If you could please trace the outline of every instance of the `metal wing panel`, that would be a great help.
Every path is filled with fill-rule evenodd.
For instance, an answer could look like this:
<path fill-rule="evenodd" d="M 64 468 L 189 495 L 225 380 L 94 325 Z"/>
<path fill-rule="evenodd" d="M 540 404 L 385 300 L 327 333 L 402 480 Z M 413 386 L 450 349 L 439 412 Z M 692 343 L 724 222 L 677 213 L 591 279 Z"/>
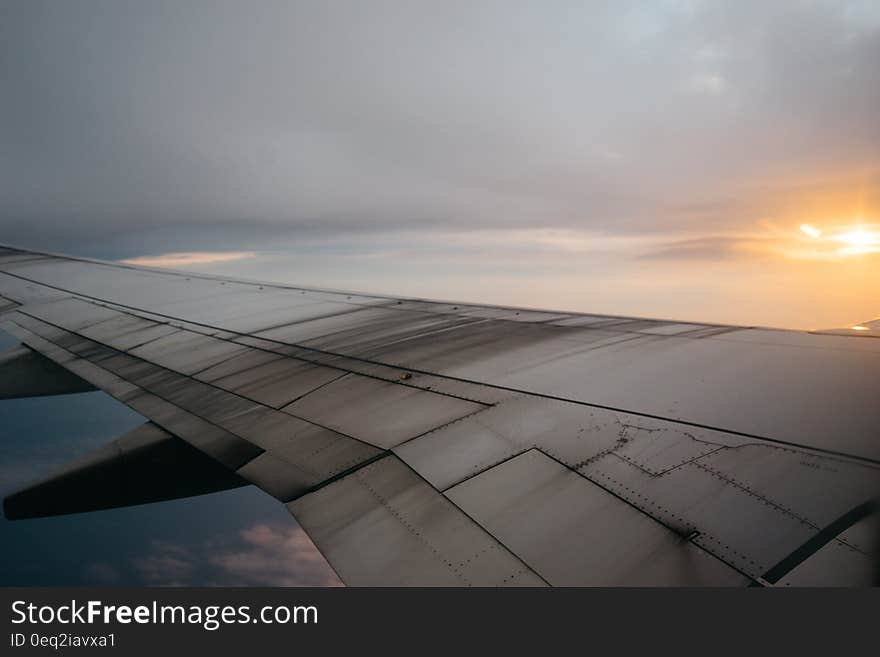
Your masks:
<path fill-rule="evenodd" d="M 620 440 L 624 427 L 617 416 L 610 412 L 561 401 L 524 396 L 515 396 L 499 403 L 484 411 L 430 432 L 395 448 L 395 453 L 440 490 L 444 490 L 511 457 L 540 445 L 546 451 L 573 464 L 583 463 L 614 448 Z"/>
<path fill-rule="evenodd" d="M 702 467 L 699 461 L 694 461 L 661 476 L 652 476 L 626 461 L 610 455 L 577 470 L 583 475 L 670 527 L 680 527 L 682 533 L 695 532 L 693 542 L 756 580 L 760 580 L 777 564 L 783 561 L 801 546 L 819 535 L 823 529 L 796 512 L 780 506 L 772 496 L 764 496 L 739 485 L 720 472 L 714 472 Z M 801 506 L 811 507 L 814 498 L 823 494 L 807 476 L 800 479 L 804 494 Z M 861 493 L 869 499 L 877 489 L 873 483 Z"/>
<path fill-rule="evenodd" d="M 441 490 L 451 486 L 513 456 L 537 447 L 576 470 L 608 454 L 630 461 L 652 474 L 658 474 L 725 446 L 739 446 L 747 440 L 740 437 L 706 429 L 683 427 L 676 424 L 575 403 L 516 394 L 480 413 L 434 430 L 395 448 L 397 454 Z"/>
<path fill-rule="evenodd" d="M 328 384 L 345 375 L 345 371 L 316 365 L 290 357 L 278 357 L 270 361 L 259 364 L 245 370 L 219 378 L 213 378 L 211 384 L 275 408 L 283 407 L 319 388 Z"/>
<path fill-rule="evenodd" d="M 867 582 L 877 582 L 880 557 L 880 514 L 874 513 L 864 517 L 811 554 L 774 582 L 778 586 L 862 586 Z"/>
<path fill-rule="evenodd" d="M 291 414 L 354 436 L 383 449 L 388 449 L 433 429 L 485 409 L 485 405 L 446 395 L 423 391 L 416 388 L 354 374 L 350 374 L 314 391 L 282 409 Z"/>
<path fill-rule="evenodd" d="M 415 339 L 438 335 L 456 328 L 476 323 L 481 321 L 454 316 L 448 317 L 423 313 L 416 317 L 397 310 L 381 309 L 382 316 L 367 324 L 346 328 L 342 330 L 315 335 L 319 327 L 309 327 L 311 337 L 306 338 L 301 329 L 297 330 L 295 340 L 304 346 L 330 352 L 344 351 L 347 355 L 358 356 L 374 353 L 378 349 L 383 349 Z M 347 318 L 334 318 L 340 326 Z"/>
<path fill-rule="evenodd" d="M 648 586 L 745 585 L 749 580 L 737 571 L 690 542 L 688 538 L 670 530 L 640 511 L 537 450 L 531 450 L 498 465 L 446 491 L 445 495 L 488 530 L 551 584 L 589 586 Z"/>
<path fill-rule="evenodd" d="M 232 342 L 181 330 L 151 340 L 128 350 L 131 355 L 186 375 L 191 375 L 246 352 L 247 348 Z"/>
<path fill-rule="evenodd" d="M 683 536 L 694 534 L 693 543 L 757 580 L 806 542 L 821 536 L 829 522 L 880 491 L 880 469 L 873 464 L 780 446 L 770 442 L 564 402 L 520 396 L 498 404 L 491 409 L 426 434 L 395 448 L 395 453 L 440 490 L 448 493 L 535 449 L 623 499 L 650 518 L 676 529 Z M 490 497 L 500 510 L 517 519 L 518 497 L 493 487 Z M 524 554 L 495 534 L 517 553 Z M 478 522 L 483 520 L 464 507 Z M 589 524 L 580 529 L 588 534 Z"/>
<path fill-rule="evenodd" d="M 865 494 L 873 489 L 880 494 L 877 466 L 823 455 L 791 450 L 765 444 L 751 443 L 737 448 L 717 450 L 693 461 L 702 468 L 723 477 L 733 485 L 765 499 L 769 499 L 780 508 L 798 515 L 817 527 L 824 527 L 847 511 L 865 501 Z M 804 490 L 807 481 L 809 490 Z"/>
<path fill-rule="evenodd" d="M 82 335 L 93 340 L 122 351 L 127 351 L 152 341 L 169 335 L 178 331 L 179 329 L 166 323 L 159 323 L 129 314 L 118 315 L 101 322 L 79 329 Z"/>
<path fill-rule="evenodd" d="M 880 406 L 873 402 L 880 396 L 880 348 L 853 349 L 839 342 L 823 344 L 819 335 L 812 348 L 795 344 L 770 344 L 729 340 L 725 337 L 695 339 L 582 329 L 584 334 L 550 335 L 544 325 L 496 328 L 487 324 L 450 331 L 439 339 L 432 337 L 392 346 L 367 357 L 401 367 L 545 395 L 646 414 L 880 460 L 880 443 L 874 439 L 880 419 Z M 837 341 L 855 338 L 830 338 Z"/>
<path fill-rule="evenodd" d="M 569 397 L 575 389 L 579 397 L 594 403 L 782 441 L 861 456 L 880 461 L 880 444 L 876 439 L 880 416 L 880 406 L 874 402 L 880 397 L 880 352 L 857 351 L 843 348 L 804 348 L 715 340 L 686 340 L 662 337 L 663 343 L 641 338 L 608 348 L 589 349 L 515 371 L 492 382 L 527 391 Z M 479 369 L 478 365 L 458 374 L 469 379 Z"/>
<path fill-rule="evenodd" d="M 15 302 L 1 298 L 0 299 L 0 315 L 15 308 L 20 305 Z"/>
<path fill-rule="evenodd" d="M 211 383 L 218 380 L 232 377 L 238 374 L 245 374 L 250 370 L 272 361 L 281 360 L 283 356 L 274 352 L 252 349 L 212 366 L 193 375 L 198 380 Z"/>
<path fill-rule="evenodd" d="M 118 311 L 92 303 L 85 302 L 74 297 L 66 297 L 40 304 L 28 304 L 27 313 L 54 325 L 64 325 L 68 330 L 75 331 L 100 323 L 109 319 L 115 319 L 121 315 Z"/>
<path fill-rule="evenodd" d="M 344 581 L 354 585 L 519 586 L 541 586 L 546 584 L 532 570 L 395 457 L 387 456 L 365 466 L 355 472 L 289 504 L 288 508 L 313 539 Z"/>

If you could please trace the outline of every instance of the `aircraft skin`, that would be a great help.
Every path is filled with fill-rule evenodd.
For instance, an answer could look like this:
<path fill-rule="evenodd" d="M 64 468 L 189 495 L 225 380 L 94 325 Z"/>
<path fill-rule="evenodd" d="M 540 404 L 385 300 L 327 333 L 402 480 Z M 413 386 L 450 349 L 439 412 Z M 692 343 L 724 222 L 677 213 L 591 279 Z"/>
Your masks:
<path fill-rule="evenodd" d="M 607 316 L 389 297 L 229 279 L 0 247 L 0 327 L 23 343 L 0 357 L 0 398 L 101 389 L 148 419 L 147 424 L 3 501 L 7 518 L 28 518 L 152 502 L 253 484 L 285 504 L 346 584 L 355 585 L 544 586 L 730 586 L 869 585 L 876 582 L 880 531 L 876 501 L 880 484 L 880 319 L 849 329 L 808 332 Z"/>

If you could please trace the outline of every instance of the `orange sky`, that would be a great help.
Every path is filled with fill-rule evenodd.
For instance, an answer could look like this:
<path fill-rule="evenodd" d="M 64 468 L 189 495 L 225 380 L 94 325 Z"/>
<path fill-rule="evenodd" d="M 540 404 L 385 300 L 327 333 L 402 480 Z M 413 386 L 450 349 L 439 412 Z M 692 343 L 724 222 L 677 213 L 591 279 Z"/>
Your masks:
<path fill-rule="evenodd" d="M 845 224 L 816 221 L 809 225 L 823 232 L 817 239 L 803 232 L 800 224 L 756 226 L 738 233 L 610 236 L 555 230 L 481 231 L 427 235 L 421 233 L 382 239 L 352 247 L 350 242 L 314 241 L 297 248 L 268 252 L 223 252 L 203 254 L 173 254 L 136 260 L 139 264 L 174 267 L 274 281 L 411 296 L 626 315 L 806 329 L 848 326 L 880 316 L 880 224 L 863 221 Z M 851 253 L 853 235 L 863 248 Z"/>

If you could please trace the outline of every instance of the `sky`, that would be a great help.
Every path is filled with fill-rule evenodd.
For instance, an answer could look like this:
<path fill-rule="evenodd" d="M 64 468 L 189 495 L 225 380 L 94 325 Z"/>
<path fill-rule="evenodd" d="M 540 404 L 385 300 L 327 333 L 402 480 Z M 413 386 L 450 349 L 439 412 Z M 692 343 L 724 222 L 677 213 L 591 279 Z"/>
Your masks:
<path fill-rule="evenodd" d="M 629 315 L 803 328 L 843 326 L 880 315 L 875 289 L 880 269 L 880 5 L 872 0 L 781 2 L 654 1 L 650 2 L 388 2 L 170 2 L 5 0 L 0 9 L 0 242 L 109 259 L 196 253 L 184 267 L 296 283 L 395 294 Z M 809 237 L 802 225 L 821 229 L 823 237 Z"/>
<path fill-rule="evenodd" d="M 872 0 L 780 2 L 622 1 L 271 2 L 80 0 L 74 2 L 5 0 L 0 9 L 0 242 L 109 259 L 203 253 L 184 267 L 291 282 L 385 293 L 632 315 L 804 328 L 843 326 L 880 315 L 876 293 L 880 238 L 880 4 Z M 806 224 L 824 232 L 814 239 L 799 228 Z"/>
<path fill-rule="evenodd" d="M 0 16 L 0 244 L 327 288 L 586 312 L 794 328 L 846 327 L 880 316 L 880 6 L 876 0 L 715 2 L 692 0 L 613 1 L 499 0 L 388 1 L 1 0 Z M 4 555 L 0 583 L 339 583 L 302 531 L 280 506 L 251 487 L 188 500 L 61 518 L 0 524 Z M 5 493 L 137 425 L 143 419 L 99 392 L 61 398 L 0 401 L 0 488 Z"/>

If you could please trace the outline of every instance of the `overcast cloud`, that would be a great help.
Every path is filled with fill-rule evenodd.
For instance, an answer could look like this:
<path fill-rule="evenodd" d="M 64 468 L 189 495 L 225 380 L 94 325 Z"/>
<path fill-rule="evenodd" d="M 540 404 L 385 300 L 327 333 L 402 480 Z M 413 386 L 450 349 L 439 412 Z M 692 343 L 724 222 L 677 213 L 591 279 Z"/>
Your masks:
<path fill-rule="evenodd" d="M 604 234 L 728 230 L 784 212 L 793 195 L 819 202 L 856 187 L 873 204 L 880 188 L 880 5 L 870 0 L 843 2 L 280 2 L 5 1 L 0 16 L 0 225 L 4 242 L 108 256 L 239 247 L 258 248 L 315 235 L 357 235 L 402 229 L 439 231 L 502 228 L 565 228 Z"/>

